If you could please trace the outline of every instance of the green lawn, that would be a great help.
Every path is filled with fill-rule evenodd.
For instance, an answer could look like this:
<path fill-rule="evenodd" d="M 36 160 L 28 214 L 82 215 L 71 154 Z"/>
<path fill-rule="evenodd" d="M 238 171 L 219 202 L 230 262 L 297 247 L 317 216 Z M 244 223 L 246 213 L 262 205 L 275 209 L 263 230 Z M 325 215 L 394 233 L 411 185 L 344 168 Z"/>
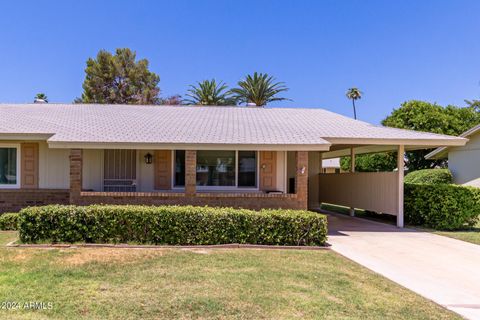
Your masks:
<path fill-rule="evenodd" d="M 433 231 L 433 233 L 453 238 L 460 240 L 469 242 L 480 245 L 480 222 L 473 228 L 468 230 L 450 231 Z"/>
<path fill-rule="evenodd" d="M 58 249 L 12 248 L 0 247 L 0 294 L 2 301 L 54 303 L 52 310 L 0 310 L 0 318 L 19 319 L 193 319 L 414 319 L 460 319 L 456 315 L 370 271 L 328 250 L 314 251 L 287 250 L 209 249 L 184 250 L 180 249 L 162 249 L 158 250 L 97 248 Z M 3 243 L 10 242 L 12 234 L 0 233 Z"/>
<path fill-rule="evenodd" d="M 9 243 L 15 240 L 17 240 L 18 236 L 16 231 L 0 231 L 0 245 L 4 245 Z"/>

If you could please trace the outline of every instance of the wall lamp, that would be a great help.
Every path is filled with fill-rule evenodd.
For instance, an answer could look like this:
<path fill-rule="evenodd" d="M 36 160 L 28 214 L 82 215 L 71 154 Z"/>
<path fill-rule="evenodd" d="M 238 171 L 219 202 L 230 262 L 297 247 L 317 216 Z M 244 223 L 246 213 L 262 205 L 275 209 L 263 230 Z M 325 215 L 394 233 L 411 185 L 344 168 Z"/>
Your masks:
<path fill-rule="evenodd" d="M 153 158 L 152 154 L 148 153 L 144 156 L 145 163 L 148 164 L 152 164 L 153 160 Z"/>

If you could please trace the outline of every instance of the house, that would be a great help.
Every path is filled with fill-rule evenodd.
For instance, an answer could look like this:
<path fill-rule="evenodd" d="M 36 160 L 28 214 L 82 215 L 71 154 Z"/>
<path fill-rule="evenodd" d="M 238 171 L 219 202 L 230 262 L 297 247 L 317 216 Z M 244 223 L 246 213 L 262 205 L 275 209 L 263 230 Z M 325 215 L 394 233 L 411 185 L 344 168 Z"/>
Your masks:
<path fill-rule="evenodd" d="M 328 159 L 322 160 L 322 173 L 338 173 L 342 172 L 340 162 L 340 158 L 331 158 L 333 159 Z"/>
<path fill-rule="evenodd" d="M 238 107 L 37 104 L 0 104 L 0 210 L 5 212 L 26 206 L 58 203 L 83 205 L 99 203 L 106 204 L 182 204 L 241 207 L 256 209 L 265 208 L 317 208 L 321 202 L 334 203 L 396 215 L 399 227 L 403 225 L 403 155 L 399 157 L 399 171 L 393 172 L 322 174 L 322 160 L 357 154 L 398 149 L 401 155 L 406 150 L 444 146 L 463 146 L 467 140 L 463 138 L 382 127 L 355 120 L 321 109 Z"/>
<path fill-rule="evenodd" d="M 470 140 L 463 146 L 451 146 L 438 148 L 426 155 L 427 159 L 448 159 L 448 166 L 452 173 L 453 177 L 454 183 L 459 184 L 480 187 L 480 125 L 476 125 L 459 136 Z"/>

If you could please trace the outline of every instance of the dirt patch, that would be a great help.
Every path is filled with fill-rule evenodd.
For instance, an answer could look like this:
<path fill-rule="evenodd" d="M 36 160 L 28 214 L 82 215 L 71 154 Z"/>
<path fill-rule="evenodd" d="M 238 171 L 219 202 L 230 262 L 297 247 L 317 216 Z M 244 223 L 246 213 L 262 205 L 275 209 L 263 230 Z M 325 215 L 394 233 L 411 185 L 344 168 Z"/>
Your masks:
<path fill-rule="evenodd" d="M 150 259 L 164 255 L 167 250 L 158 250 L 136 249 L 103 248 L 79 248 L 69 255 L 65 256 L 61 259 L 61 263 L 67 265 L 82 265 L 93 262 L 108 263 L 113 262 L 123 264 L 135 263 L 141 260 Z M 71 249 L 62 250 L 63 251 L 71 253 Z"/>
<path fill-rule="evenodd" d="M 212 252 L 212 250 L 210 249 L 198 248 L 200 249 L 192 248 L 183 248 L 182 251 L 187 251 L 198 254 L 211 254 Z"/>
<path fill-rule="evenodd" d="M 31 253 L 23 251 L 20 251 L 15 254 L 9 257 L 11 261 L 18 262 L 25 262 L 30 260 L 35 256 L 31 254 Z"/>

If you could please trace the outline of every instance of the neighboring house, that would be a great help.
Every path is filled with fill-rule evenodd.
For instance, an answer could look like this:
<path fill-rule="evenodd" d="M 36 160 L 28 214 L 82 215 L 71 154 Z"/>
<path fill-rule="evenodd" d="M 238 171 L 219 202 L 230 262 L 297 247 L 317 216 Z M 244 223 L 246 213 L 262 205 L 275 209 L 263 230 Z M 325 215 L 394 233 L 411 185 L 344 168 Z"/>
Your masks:
<path fill-rule="evenodd" d="M 97 203 L 110 204 L 183 204 L 240 207 L 257 209 L 264 208 L 317 208 L 321 202 L 335 203 L 397 215 L 398 225 L 403 226 L 403 172 L 322 174 L 322 159 L 338 158 L 345 155 L 390 150 L 400 150 L 444 146 L 463 146 L 467 140 L 456 137 L 382 127 L 355 120 L 321 109 L 183 106 L 87 105 L 44 104 L 0 104 L 0 211 L 16 210 L 25 206 L 53 203 L 68 203 L 82 205 Z M 399 157 L 399 166 L 403 168 L 403 157 Z"/>
<path fill-rule="evenodd" d="M 460 137 L 467 138 L 470 140 L 463 146 L 458 146 L 442 147 L 438 148 L 426 155 L 426 159 L 444 159 L 448 158 L 448 166 L 452 173 L 453 177 L 454 183 L 459 184 L 480 187 L 480 124 L 474 127 L 461 134 Z"/>
<path fill-rule="evenodd" d="M 341 169 L 340 162 L 340 158 L 333 158 L 331 159 L 327 159 L 322 161 L 322 173 L 339 173 L 343 172 Z"/>

